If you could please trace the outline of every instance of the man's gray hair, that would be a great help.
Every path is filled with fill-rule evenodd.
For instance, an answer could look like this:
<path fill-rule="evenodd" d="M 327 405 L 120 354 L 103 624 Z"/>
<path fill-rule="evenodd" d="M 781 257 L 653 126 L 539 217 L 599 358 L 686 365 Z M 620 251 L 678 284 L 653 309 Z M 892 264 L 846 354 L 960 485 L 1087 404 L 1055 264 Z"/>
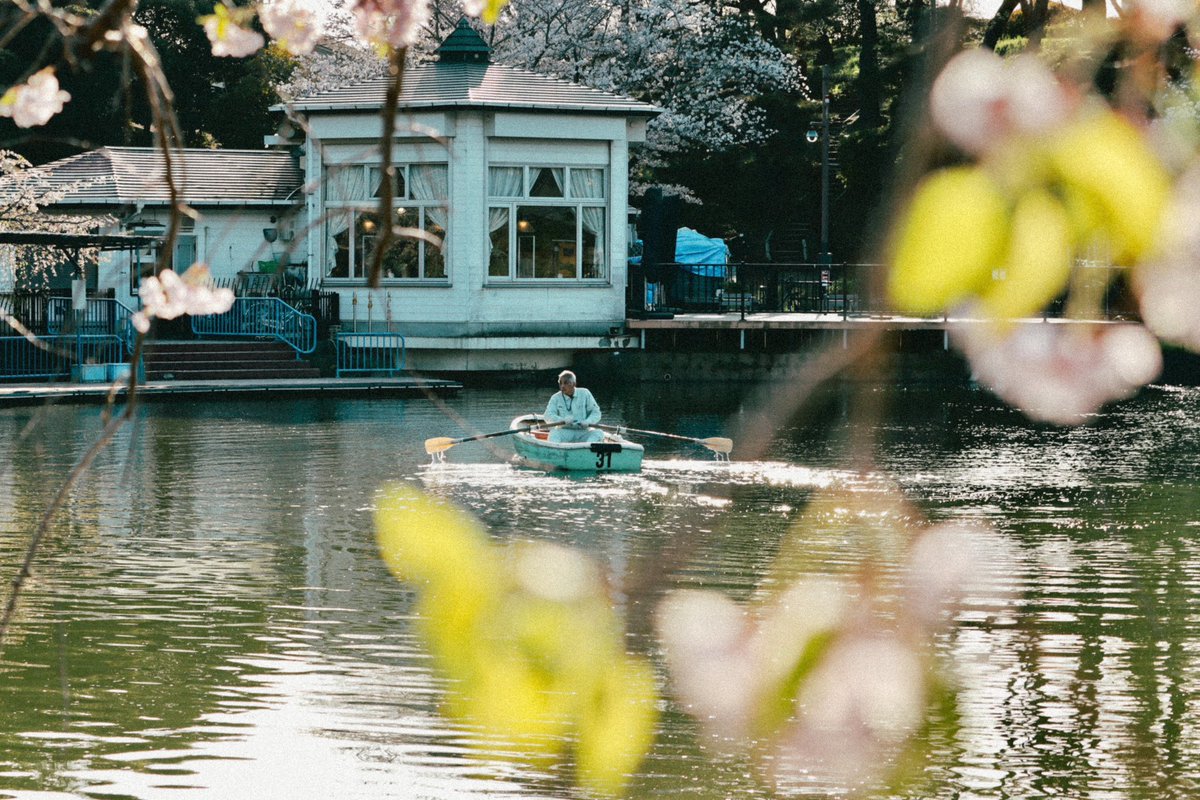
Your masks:
<path fill-rule="evenodd" d="M 558 382 L 561 383 L 566 382 L 572 384 L 576 384 L 576 376 L 571 370 L 563 370 L 558 376 Z"/>

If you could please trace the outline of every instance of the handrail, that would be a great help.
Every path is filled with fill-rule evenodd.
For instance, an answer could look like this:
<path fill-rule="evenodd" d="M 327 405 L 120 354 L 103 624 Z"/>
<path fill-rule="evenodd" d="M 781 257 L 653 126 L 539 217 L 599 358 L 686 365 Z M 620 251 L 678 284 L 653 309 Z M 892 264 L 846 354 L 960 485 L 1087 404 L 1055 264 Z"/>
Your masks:
<path fill-rule="evenodd" d="M 132 352 L 136 332 L 132 325 L 133 310 L 114 298 L 87 298 L 84 309 L 75 311 L 71 297 L 50 297 L 47 303 L 47 330 L 50 335 L 76 333 L 94 335 L 112 335 L 120 339 L 128 352 Z"/>
<path fill-rule="evenodd" d="M 343 332 L 335 335 L 336 351 L 336 377 L 341 377 L 347 373 L 385 373 L 389 376 L 398 375 L 406 369 L 406 346 L 404 337 L 400 334 L 389 332 Z"/>
<path fill-rule="evenodd" d="M 636 263 L 630 263 L 626 307 L 631 314 L 659 311 L 683 313 L 741 313 L 742 317 L 755 313 L 787 313 L 810 314 L 847 319 L 852 316 L 896 314 L 885 295 L 877 290 L 887 265 L 878 263 L 731 262 L 725 263 L 684 264 L 676 262 L 662 263 L 647 269 Z M 1112 295 L 1119 283 L 1112 280 L 1113 274 L 1124 270 L 1123 266 L 1082 262 L 1077 263 L 1082 278 L 1095 286 L 1103 301 L 1099 319 L 1111 319 L 1120 313 L 1120 305 L 1114 304 Z M 1061 317 L 1065 310 L 1060 298 L 1046 306 L 1045 317 Z"/>
<path fill-rule="evenodd" d="M 277 297 L 237 298 L 226 313 L 191 317 L 191 329 L 197 336 L 273 338 L 295 349 L 298 358 L 315 350 L 317 342 L 317 321 L 314 317 L 295 308 Z"/>

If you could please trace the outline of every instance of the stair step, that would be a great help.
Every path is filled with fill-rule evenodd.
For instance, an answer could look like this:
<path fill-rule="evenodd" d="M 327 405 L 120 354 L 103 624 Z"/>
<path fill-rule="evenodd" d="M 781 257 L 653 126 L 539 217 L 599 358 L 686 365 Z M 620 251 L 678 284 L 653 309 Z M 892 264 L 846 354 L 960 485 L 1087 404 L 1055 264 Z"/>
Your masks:
<path fill-rule="evenodd" d="M 148 363 L 177 362 L 202 362 L 211 361 L 244 362 L 280 361 L 295 360 L 295 351 L 288 349 L 284 350 L 225 351 L 220 350 L 169 353 L 151 352 L 144 354 L 144 360 Z"/>
<path fill-rule="evenodd" d="M 306 361 L 297 358 L 294 350 L 282 342 L 271 340 L 227 341 L 200 340 L 196 341 L 150 342 L 143 357 L 147 380 L 247 380 L 281 378 L 302 378 L 319 377 L 319 371 Z"/>
<path fill-rule="evenodd" d="M 281 370 L 274 369 L 234 370 L 218 368 L 198 370 L 146 370 L 146 379 L 151 381 L 170 380 L 183 381 L 206 380 L 240 380 L 310 378 L 320 377 L 320 371 L 311 367 L 297 369 Z"/>

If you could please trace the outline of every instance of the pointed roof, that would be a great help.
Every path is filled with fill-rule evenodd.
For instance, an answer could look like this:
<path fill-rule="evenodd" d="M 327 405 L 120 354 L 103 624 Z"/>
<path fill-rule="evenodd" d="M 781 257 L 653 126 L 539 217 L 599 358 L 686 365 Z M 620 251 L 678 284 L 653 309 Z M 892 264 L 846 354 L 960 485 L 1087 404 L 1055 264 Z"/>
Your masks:
<path fill-rule="evenodd" d="M 489 62 L 492 49 L 470 24 L 466 17 L 462 17 L 458 22 L 455 28 L 434 52 L 441 63 L 465 63 L 480 62 L 485 63 Z"/>
<path fill-rule="evenodd" d="M 173 152 L 172 171 L 184 201 L 195 206 L 230 206 L 235 207 L 291 205 L 303 183 L 303 175 L 294 157 L 283 151 L 184 149 Z M 54 206 L 98 205 L 169 204 L 170 196 L 166 180 L 166 162 L 158 148 L 120 147 L 104 147 L 36 167 L 53 186 L 81 184 Z"/>
<path fill-rule="evenodd" d="M 464 16 L 436 50 L 438 61 L 407 67 L 404 73 L 398 107 L 404 110 L 426 110 L 464 108 L 533 110 L 630 116 L 656 116 L 664 109 L 628 97 L 522 69 L 490 62 L 491 49 Z M 390 78 L 380 77 L 359 84 L 320 92 L 295 100 L 290 106 L 302 112 L 376 112 L 384 105 Z M 287 110 L 281 103 L 272 108 L 278 111 Z"/>
<path fill-rule="evenodd" d="M 440 62 L 412 66 L 405 70 L 398 107 L 405 110 L 465 108 L 556 111 L 631 116 L 655 116 L 663 109 L 634 99 L 521 69 L 492 63 Z M 377 111 L 384 105 L 389 78 L 381 77 L 355 85 L 318 93 L 295 101 L 291 107 L 304 112 L 350 112 Z"/>

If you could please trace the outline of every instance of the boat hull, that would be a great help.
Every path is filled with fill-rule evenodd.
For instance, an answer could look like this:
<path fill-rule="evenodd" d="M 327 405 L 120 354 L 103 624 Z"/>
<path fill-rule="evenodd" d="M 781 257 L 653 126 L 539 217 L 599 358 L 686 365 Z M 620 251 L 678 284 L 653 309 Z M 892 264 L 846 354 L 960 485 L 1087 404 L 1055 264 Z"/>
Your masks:
<path fill-rule="evenodd" d="M 611 434 L 606 435 L 605 440 L 598 442 L 555 442 L 540 438 L 533 433 L 521 432 L 512 437 L 518 463 L 540 469 L 577 472 L 640 472 L 644 450 L 643 446 Z M 526 427 L 537 420 L 527 417 L 522 417 L 513 421 L 513 427 Z"/>

